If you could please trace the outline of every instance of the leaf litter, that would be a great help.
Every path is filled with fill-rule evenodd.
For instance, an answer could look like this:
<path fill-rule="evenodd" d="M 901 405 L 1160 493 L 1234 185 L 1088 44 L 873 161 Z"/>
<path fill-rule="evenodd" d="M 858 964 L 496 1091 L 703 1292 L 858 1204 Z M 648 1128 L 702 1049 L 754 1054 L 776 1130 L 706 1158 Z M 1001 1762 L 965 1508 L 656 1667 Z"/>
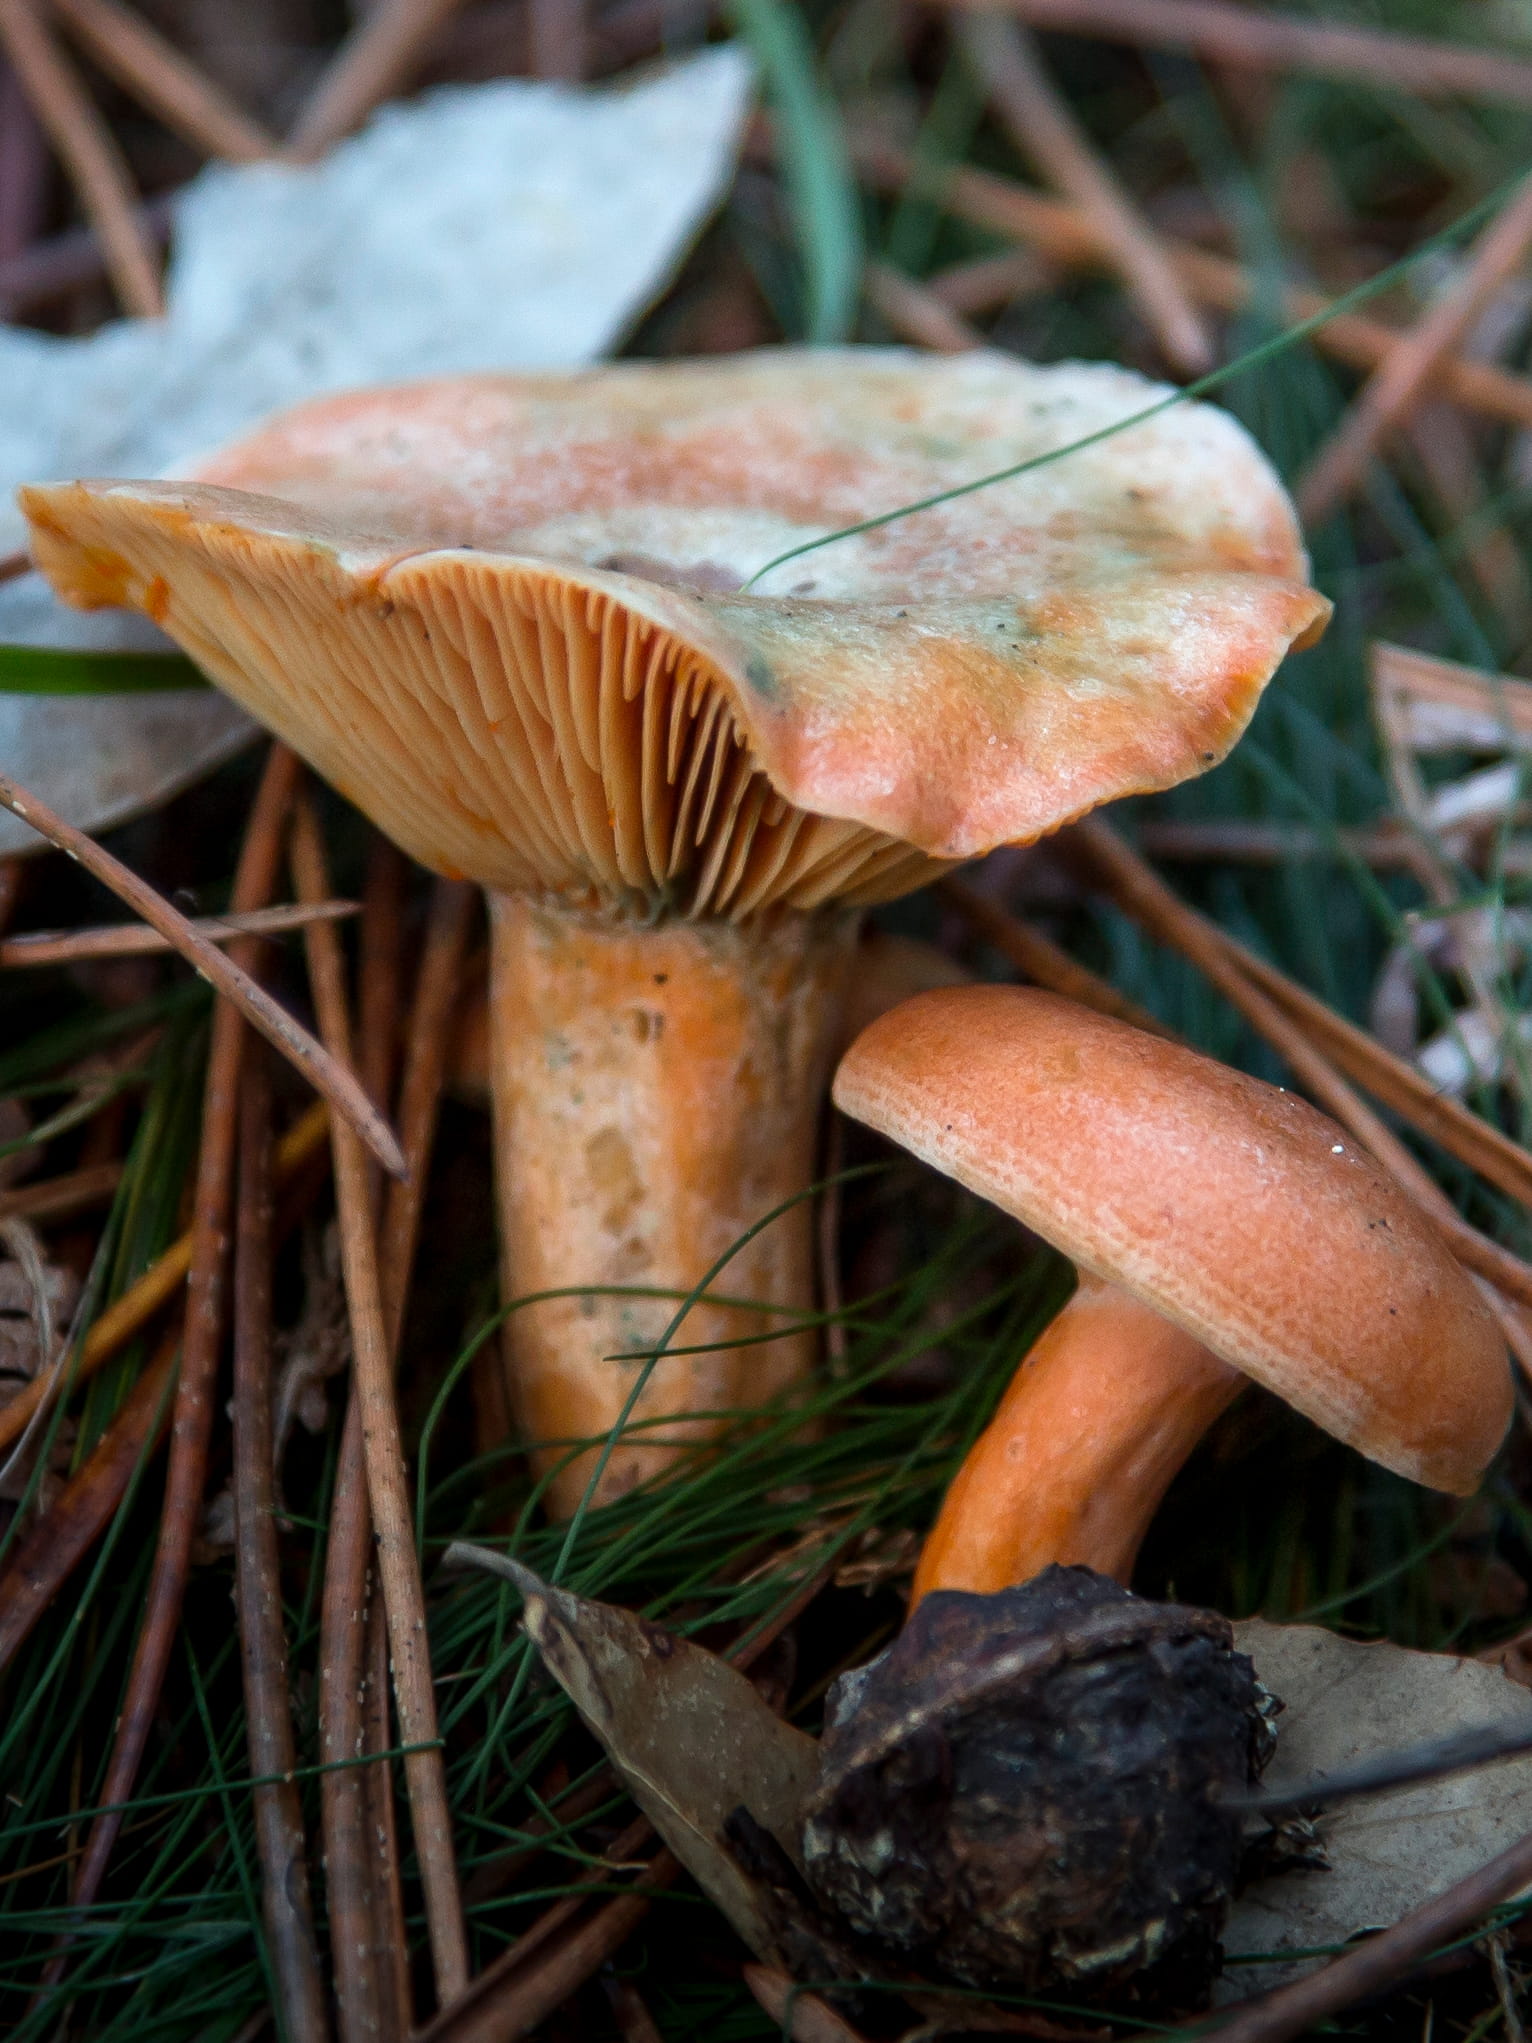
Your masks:
<path fill-rule="evenodd" d="M 1321 1628 L 1256 1620 L 1236 1624 L 1233 1639 L 1277 1703 L 1275 1751 L 1262 1776 L 1263 1794 L 1314 1790 L 1282 1870 L 1253 1879 L 1231 1906 L 1223 1939 L 1227 1967 L 1214 1989 L 1214 2005 L 1227 2005 L 1311 1972 L 1351 1939 L 1394 1923 L 1532 1831 L 1532 1754 L 1326 1806 L 1322 1784 L 1366 1762 L 1494 1728 L 1532 1740 L 1532 1693 L 1483 1661 L 1347 1639 Z M 719 1657 L 630 1612 L 555 1588 L 512 1559 L 460 1544 L 448 1549 L 447 1561 L 490 1567 L 521 1590 L 525 1630 L 657 1831 L 761 1961 L 802 1974 L 804 1955 L 845 1957 L 852 1930 L 796 1904 L 798 1937 L 784 1933 L 784 1894 L 793 1911 L 791 1884 L 741 1847 L 740 1811 L 772 1839 L 794 1874 L 803 1874 L 802 1827 L 823 1798 L 819 1742 L 780 1719 L 747 1677 Z M 847 1971 L 920 1991 L 933 1985 L 895 1964 L 868 1963 L 863 1948 Z M 1251 1818 L 1246 1845 L 1271 1834 L 1267 1820 Z"/>

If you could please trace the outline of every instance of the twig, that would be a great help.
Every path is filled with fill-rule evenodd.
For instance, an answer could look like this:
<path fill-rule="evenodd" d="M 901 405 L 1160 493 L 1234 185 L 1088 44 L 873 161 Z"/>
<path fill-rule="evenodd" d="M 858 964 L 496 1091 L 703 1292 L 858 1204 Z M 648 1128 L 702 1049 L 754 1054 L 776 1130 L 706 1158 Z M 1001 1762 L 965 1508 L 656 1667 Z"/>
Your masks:
<path fill-rule="evenodd" d="M 153 250 L 136 214 L 131 178 L 114 138 L 89 98 L 77 74 L 43 22 L 36 0 L 0 0 L 0 39 L 53 146 L 65 164 L 100 241 L 104 261 L 125 310 L 142 317 L 157 317 L 163 312 L 163 299 Z"/>
<path fill-rule="evenodd" d="M 405 1065 L 399 1100 L 399 1129 L 410 1173 L 388 1185 L 380 1243 L 390 1349 L 397 1355 L 426 1187 L 426 1176 L 452 1044 L 452 1033 L 478 891 L 468 883 L 442 880 L 433 889 L 408 1036 Z"/>
<path fill-rule="evenodd" d="M 400 1133 L 410 1170 L 408 1178 L 391 1182 L 385 1204 L 379 1253 L 390 1364 L 395 1365 L 457 994 L 475 890 L 463 883 L 438 882 L 434 891 L 409 1031 L 400 1103 Z M 360 1406 L 354 1396 L 343 1433 L 332 1507 L 321 1617 L 320 1722 L 326 1760 L 353 1760 L 366 1746 L 360 1699 L 367 1664 L 365 1609 L 371 1530 L 362 1453 Z M 379 2002 L 387 1959 L 374 1956 L 382 1929 L 373 1839 L 369 1836 L 368 1779 L 388 1770 L 347 1766 L 322 1776 L 328 1886 L 342 2030 L 345 2038 L 374 2036 L 385 2019 Z M 407 1982 L 395 1981 L 400 2007 L 408 2009 Z"/>
<path fill-rule="evenodd" d="M 1354 1136 L 1438 1224 L 1458 1259 L 1518 1304 L 1532 1304 L 1532 1268 L 1463 1222 L 1448 1198 L 1406 1146 L 1354 1090 L 1296 1022 L 1250 980 L 1222 946 L 1146 864 L 1101 819 L 1090 817 L 1073 827 L 1069 843 L 1084 854 L 1098 880 L 1115 901 L 1144 926 L 1186 956 L 1281 1056 L 1307 1091 Z M 1500 1308 L 1496 1313 L 1519 1356 L 1532 1355 L 1532 1336 L 1515 1315 Z"/>
<path fill-rule="evenodd" d="M 154 928 L 306 1078 L 392 1174 L 403 1174 L 405 1162 L 392 1132 L 351 1072 L 258 985 L 235 959 L 227 957 L 160 894 L 79 829 L 65 822 L 35 796 L 9 778 L 0 774 L 0 803 L 97 878 Z"/>
<path fill-rule="evenodd" d="M 140 922 L 65 931 L 30 932 L 0 942 L 0 967 L 56 965 L 90 958 L 157 955 L 175 948 L 166 936 Z M 340 920 L 358 913 L 358 903 L 341 900 L 309 906 L 297 904 L 272 907 L 244 914 L 197 918 L 187 925 L 212 944 L 228 943 L 241 935 L 270 935 L 300 929 L 317 920 Z"/>
<path fill-rule="evenodd" d="M 1065 267 L 1109 267 L 1108 252 L 1080 209 L 1028 190 L 1016 182 L 983 170 L 923 167 L 885 134 L 864 124 L 851 127 L 853 155 L 864 176 L 882 190 L 910 188 L 927 194 L 955 217 L 1021 241 Z M 1439 364 L 1437 387 L 1456 401 L 1484 415 L 1520 425 L 1532 424 L 1532 380 L 1493 365 L 1450 355 Z M 1162 245 L 1194 299 L 1221 311 L 1236 312 L 1261 299 L 1265 284 L 1235 262 L 1163 235 Z M 1408 335 L 1358 312 L 1335 315 L 1313 331 L 1312 345 L 1354 366 L 1370 370 L 1387 361 Z M 1330 302 L 1322 293 L 1291 286 L 1280 292 L 1281 310 L 1291 320 L 1307 319 L 1326 309 Z"/>
<path fill-rule="evenodd" d="M 1517 1202 L 1532 1206 L 1532 1153 L 1453 1099 L 1436 1091 L 1424 1075 L 1286 975 L 1180 900 L 1139 856 L 1114 835 L 1113 867 L 1133 894 L 1135 915 L 1152 915 L 1155 927 L 1179 947 L 1187 934 L 1210 954 L 1217 953 L 1300 1025 L 1343 1073 L 1437 1144 Z M 1106 831 L 1104 825 L 1081 840 L 1094 853 Z"/>
<path fill-rule="evenodd" d="M 1159 859 L 1187 863 L 1247 863 L 1264 866 L 1304 859 L 1353 858 L 1378 871 L 1412 869 L 1413 849 L 1404 830 L 1388 820 L 1371 829 L 1337 828 L 1326 833 L 1304 825 L 1241 819 L 1176 820 L 1144 819 L 1137 835 L 1146 852 Z"/>
<path fill-rule="evenodd" d="M 358 995 L 361 1076 L 373 1098 L 387 1102 L 393 1095 L 398 1047 L 404 944 L 404 914 L 411 867 L 408 858 L 387 838 L 375 832 L 369 856 L 361 931 Z M 411 1977 L 399 1850 L 399 1829 L 391 1765 L 384 1763 L 359 1770 L 359 1783 L 367 1801 L 366 1824 L 369 1835 L 367 1881 L 373 1912 L 376 1949 L 383 1955 L 376 1982 L 382 2034 L 403 2038 L 413 2026 Z M 387 1623 L 380 1595 L 367 1595 L 363 1667 L 356 1746 L 358 1752 L 382 1753 L 390 1749 Z M 351 1490 L 358 1519 L 357 1576 L 365 1596 L 371 1532 L 363 1468 L 356 1458 Z M 407 1181 L 390 1180 L 389 1197 L 407 1190 L 419 1202 L 431 1146 L 412 1149 L 401 1136 L 411 1174 Z M 386 1318 L 389 1295 L 407 1289 L 408 1269 L 396 1273 L 380 1243 Z M 390 1339 L 391 1361 L 397 1371 L 397 1335 Z M 377 1172 L 370 1173 L 374 1203 L 377 1198 Z M 340 1503 L 332 1513 L 332 1540 Z"/>
<path fill-rule="evenodd" d="M 425 1603 L 416 1557 L 408 1485 L 396 1407 L 364 1152 L 354 1130 L 339 1121 L 332 1124 L 333 1159 L 343 1263 L 353 1339 L 353 1377 L 391 1648 L 393 1678 L 401 1741 L 412 1749 L 404 1763 L 439 2000 L 445 2007 L 461 1992 L 467 1981 L 467 1956 L 429 1657 Z M 322 923 L 306 931 L 311 987 L 323 1034 L 335 1057 L 350 1060 L 351 1030 L 337 931 Z M 298 807 L 291 847 L 299 899 L 318 901 L 331 895 L 323 844 L 312 805 L 305 800 Z"/>
<path fill-rule="evenodd" d="M 404 919 L 411 863 L 389 839 L 375 832 L 370 847 L 364 892 L 357 1001 L 360 1076 L 371 1097 L 385 1104 L 393 1099 L 401 1031 L 402 984 L 404 960 Z"/>
<path fill-rule="evenodd" d="M 602 1985 L 615 2020 L 625 2043 L 664 2043 L 664 2037 L 643 1999 L 631 1982 L 620 1979 L 609 1973 L 603 1977 Z M 1517 2038 L 1514 2043 L 1525 2043 L 1525 2038 Z"/>
<path fill-rule="evenodd" d="M 68 228 L 0 261 L 0 315 L 11 319 L 28 309 L 59 298 L 102 277 L 104 265 L 103 245 L 93 226 L 84 225 Z M 163 194 L 133 208 L 143 239 L 156 251 L 168 240 L 172 221 L 172 195 Z M 17 563 L 10 571 L 18 574 L 29 570 L 32 562 L 24 552 L 0 559 L 0 580 L 6 579 L 6 564 Z"/>
<path fill-rule="evenodd" d="M 1216 2039 L 1216 2043 L 1284 2043 L 1357 2002 L 1403 1983 L 1438 1947 L 1447 1944 L 1532 1879 L 1532 1836 L 1531 1832 L 1491 1861 L 1409 1912 L 1387 1930 L 1352 1947 L 1323 1968 L 1251 2002 L 1225 2023 L 1211 2027 L 1203 2020 L 1178 2033 L 1185 2037 Z"/>
<path fill-rule="evenodd" d="M 1385 31 L 1339 25 L 1212 0 L 999 0 L 1006 10 L 1038 28 L 1095 35 L 1132 44 L 1184 49 L 1221 64 L 1263 70 L 1294 70 L 1314 75 L 1368 80 L 1390 90 L 1431 98 L 1462 97 L 1532 107 L 1532 64 L 1508 51 L 1485 49 Z M 996 0 L 969 0 L 974 5 L 994 5 Z"/>
<path fill-rule="evenodd" d="M 764 2012 L 792 2038 L 794 2043 L 866 2043 L 866 2039 L 826 2001 L 818 1995 L 797 1988 L 787 1975 L 760 1963 L 746 1963 L 742 1969 L 742 1979 Z"/>
<path fill-rule="evenodd" d="M 955 312 L 972 318 L 1004 307 L 1021 298 L 1037 296 L 1056 287 L 1057 267 L 1031 250 L 1006 251 L 955 263 L 927 277 L 926 290 Z"/>
<path fill-rule="evenodd" d="M 13 1217 L 41 1221 L 70 1217 L 108 1200 L 115 1192 L 122 1176 L 122 1164 L 115 1162 L 86 1167 L 46 1180 L 0 1192 L 0 1221 Z"/>
<path fill-rule="evenodd" d="M 957 909 L 975 930 L 1032 981 L 1101 1012 L 1163 1037 L 1175 1039 L 1175 1032 L 1029 925 L 987 898 L 967 882 L 951 876 L 937 883 L 938 896 Z"/>
<path fill-rule="evenodd" d="M 60 1387 L 73 1387 L 91 1378 L 127 1344 L 180 1289 L 192 1265 L 195 1229 L 182 1234 L 91 1327 L 76 1357 L 33 1379 L 16 1397 L 0 1407 L 0 1451 L 6 1448 L 22 1433 L 40 1406 Z M 317 1101 L 284 1137 L 278 1147 L 277 1182 L 290 1182 L 325 1145 L 329 1129 L 328 1109 Z M 29 1187 L 4 1197 L 22 1199 Z M 119 1170 L 114 1164 L 95 1168 Z"/>
<path fill-rule="evenodd" d="M 165 1338 L 150 1365 L 143 1371 L 87 1459 L 14 1551 L 0 1580 L 0 1670 L 6 1668 L 65 1581 L 115 1515 L 137 1469 L 141 1467 L 169 1415 L 168 1393 L 180 1344 L 179 1329 Z"/>
<path fill-rule="evenodd" d="M 117 0 L 51 0 L 53 11 L 94 61 L 185 141 L 211 157 L 248 163 L 274 155 L 280 149 L 277 139 L 148 23 Z"/>
<path fill-rule="evenodd" d="M 1448 1095 L 1438 1093 L 1424 1075 L 1260 957 L 1226 937 L 1227 948 L 1251 980 L 1312 1033 L 1329 1057 L 1356 1083 L 1506 1195 L 1525 1205 L 1532 1204 L 1532 1154 Z"/>
<path fill-rule="evenodd" d="M 475 1979 L 463 1998 L 420 2032 L 416 2043 L 511 2043 L 530 2034 L 616 1952 L 648 1912 L 653 1895 L 673 1883 L 682 1869 L 670 1853 L 662 1848 L 632 1889 L 599 1910 L 566 1939 L 547 1949 L 539 1936 L 540 1953 L 527 1951 L 525 1937 Z"/>
<path fill-rule="evenodd" d="M 983 336 L 930 290 L 886 263 L 872 262 L 865 269 L 864 286 L 869 302 L 899 337 L 938 353 L 963 353 L 983 344 Z"/>
<path fill-rule="evenodd" d="M 270 1072 L 258 1047 L 247 1046 L 241 1083 L 238 1190 L 234 1276 L 233 1453 L 236 1595 L 251 1775 L 266 1783 L 251 1790 L 263 1910 L 282 2032 L 293 2043 L 325 2043 L 329 2030 L 312 1914 L 302 1810 L 293 1775 L 296 1757 L 281 1586 L 272 1458 L 271 1345 L 272 1169 Z"/>
<path fill-rule="evenodd" d="M 31 571 L 32 565 L 30 556 L 25 549 L 19 549 L 0 556 L 0 585 Z M 3 287 L 0 287 L 0 302 L 4 297 Z"/>
<path fill-rule="evenodd" d="M 997 12 L 985 10 L 958 19 L 956 33 L 1014 144 L 1046 181 L 1075 202 L 1094 225 L 1100 244 L 1154 332 L 1168 361 L 1183 375 L 1206 373 L 1215 360 L 1211 337 L 1147 220 L 1130 202 L 1053 85 L 1026 30 Z"/>
<path fill-rule="evenodd" d="M 223 1328 L 243 1027 L 236 1009 L 221 1002 L 215 1007 L 205 1084 L 201 1144 L 196 1172 L 193 1227 L 184 1242 L 188 1291 L 184 1339 L 160 1527 L 140 1629 L 101 1796 L 106 1811 L 94 1819 L 71 1899 L 81 1913 L 92 1907 L 123 1821 L 120 1806 L 129 1799 L 150 1734 L 179 1621 L 202 1502 Z M 234 912 L 249 912 L 269 898 L 278 874 L 283 834 L 299 772 L 296 757 L 274 743 L 249 818 L 231 895 Z M 181 1243 L 155 1266 L 173 1270 Z M 49 1980 L 58 1978 L 62 1958 L 50 1962 Z M 161 1294 L 176 1288 L 179 1272 Z"/>
<path fill-rule="evenodd" d="M 331 60 L 299 114 L 289 137 L 291 152 L 301 160 L 314 160 L 363 122 L 376 106 L 406 83 L 440 28 L 460 6 L 462 0 L 383 0 L 365 13 Z"/>
<path fill-rule="evenodd" d="M 42 131 L 14 69 L 0 58 L 0 264 L 30 246 L 45 224 L 49 199 L 47 148 Z"/>
<path fill-rule="evenodd" d="M 585 0 L 529 0 L 529 56 L 532 75 L 540 78 L 573 82 L 583 78 L 586 69 L 587 41 Z"/>
<path fill-rule="evenodd" d="M 1396 344 L 1385 364 L 1376 371 L 1330 439 L 1313 460 L 1294 493 L 1302 517 L 1311 524 L 1319 523 L 1359 486 L 1382 440 L 1402 422 L 1437 376 L 1444 358 L 1458 352 L 1481 313 L 1532 251 L 1532 175 L 1528 175 L 1477 239 L 1461 270 L 1407 337 Z"/>
<path fill-rule="evenodd" d="M 364 1742 L 363 1690 L 368 1668 L 368 1577 L 371 1554 L 371 1520 L 367 1505 L 360 1399 L 353 1384 L 336 1468 L 321 1606 L 319 1672 L 319 1753 L 326 1769 L 320 1780 L 327 1907 L 339 2033 L 343 2043 L 397 2043 L 401 2022 L 386 2017 L 383 1994 L 393 1975 L 382 1938 L 381 1911 L 376 1886 L 371 1801 L 362 1769 L 355 1765 Z"/>

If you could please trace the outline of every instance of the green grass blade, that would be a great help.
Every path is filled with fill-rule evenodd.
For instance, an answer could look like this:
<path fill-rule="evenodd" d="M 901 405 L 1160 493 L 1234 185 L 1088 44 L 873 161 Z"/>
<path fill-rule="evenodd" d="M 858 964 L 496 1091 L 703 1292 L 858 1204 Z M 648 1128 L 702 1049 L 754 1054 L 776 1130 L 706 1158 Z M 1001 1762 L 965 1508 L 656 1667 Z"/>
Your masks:
<path fill-rule="evenodd" d="M 185 655 L 147 652 L 82 651 L 22 645 L 0 644 L 0 694 L 61 696 L 157 693 L 208 688 L 208 682 Z"/>
<path fill-rule="evenodd" d="M 857 311 L 863 256 L 860 204 L 837 108 L 823 86 L 808 28 L 792 0 L 729 0 L 728 14 L 759 64 L 778 123 L 781 158 L 804 276 L 804 335 L 814 343 L 832 343 L 849 338 Z"/>

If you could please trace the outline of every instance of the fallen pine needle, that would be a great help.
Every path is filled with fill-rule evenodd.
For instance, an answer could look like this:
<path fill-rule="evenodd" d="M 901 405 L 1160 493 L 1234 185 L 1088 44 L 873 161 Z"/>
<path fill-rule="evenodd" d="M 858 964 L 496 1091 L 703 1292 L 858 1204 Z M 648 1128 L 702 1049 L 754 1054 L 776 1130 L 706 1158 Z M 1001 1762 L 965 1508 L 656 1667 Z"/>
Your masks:
<path fill-rule="evenodd" d="M 90 1328 L 77 1356 L 32 1379 L 17 1397 L 0 1407 L 0 1451 L 8 1447 L 20 1435 L 37 1409 L 62 1385 L 72 1387 L 91 1378 L 127 1344 L 182 1287 L 191 1265 L 193 1236 L 190 1230 L 180 1236 Z M 328 1139 L 329 1113 L 323 1102 L 315 1102 L 278 1144 L 276 1167 L 277 1183 L 290 1182 L 308 1161 L 320 1153 Z"/>
<path fill-rule="evenodd" d="M 113 891 L 180 954 L 317 1089 L 392 1175 L 402 1175 L 406 1166 L 396 1138 L 351 1071 L 338 1060 L 243 970 L 154 889 L 87 835 L 66 822 L 16 781 L 0 774 L 0 803 Z"/>
<path fill-rule="evenodd" d="M 167 936 L 143 923 L 130 923 L 67 931 L 39 931 L 0 941 L 0 967 L 52 965 L 99 957 L 145 956 L 165 953 L 175 948 Z M 302 928 L 317 920 L 340 920 L 357 913 L 358 903 L 340 900 L 310 906 L 287 904 L 250 912 L 190 920 L 186 926 L 213 944 L 227 943 L 244 934 L 270 935 Z"/>
<path fill-rule="evenodd" d="M 418 1563 L 382 1292 L 366 1159 L 355 1129 L 335 1120 L 331 1133 L 341 1251 L 352 1334 L 353 1390 L 359 1412 L 369 1500 L 388 1624 L 400 1742 L 412 1749 L 404 1767 L 439 2001 L 445 2007 L 461 1993 L 468 1980 L 467 1951 L 429 1655 L 426 1606 Z M 338 935 L 332 924 L 313 924 L 305 933 L 313 1000 L 323 1033 L 337 1061 L 351 1057 L 351 1025 Z M 291 856 L 300 899 L 326 900 L 331 892 L 323 844 L 312 802 L 303 800 L 295 818 Z"/>

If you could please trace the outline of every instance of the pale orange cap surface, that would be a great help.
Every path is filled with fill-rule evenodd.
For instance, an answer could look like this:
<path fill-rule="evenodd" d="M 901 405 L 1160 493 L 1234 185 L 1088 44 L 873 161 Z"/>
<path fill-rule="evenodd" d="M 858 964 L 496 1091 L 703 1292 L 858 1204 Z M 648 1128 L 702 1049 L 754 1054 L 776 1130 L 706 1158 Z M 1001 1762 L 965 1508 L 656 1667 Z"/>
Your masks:
<path fill-rule="evenodd" d="M 1512 1390 L 1503 1339 L 1487 1307 L 1426 1217 L 1335 1124 L 1296 1097 L 1191 1051 L 1033 988 L 974 986 L 920 994 L 869 1026 L 845 1056 L 833 1086 L 838 1106 L 1017 1218 L 1084 1268 L 1124 1288 L 1349 1445 L 1398 1473 L 1441 1490 L 1472 1492 L 1510 1423 Z"/>
<path fill-rule="evenodd" d="M 1330 607 L 1311 587 L 1290 503 L 1260 452 L 1227 413 L 1187 402 L 1029 474 L 752 575 L 793 546 L 1100 431 L 1167 393 L 1104 364 L 1038 368 L 987 351 L 951 359 L 851 348 L 771 351 L 704 362 L 618 364 L 574 375 L 458 378 L 329 398 L 288 413 L 201 465 L 196 482 L 89 482 L 23 491 L 37 562 L 69 601 L 143 608 L 235 696 L 426 864 L 500 888 L 543 887 L 738 918 L 770 904 L 889 898 L 945 863 L 1043 834 L 1103 801 L 1184 781 L 1228 753 L 1285 651 L 1320 630 Z"/>

